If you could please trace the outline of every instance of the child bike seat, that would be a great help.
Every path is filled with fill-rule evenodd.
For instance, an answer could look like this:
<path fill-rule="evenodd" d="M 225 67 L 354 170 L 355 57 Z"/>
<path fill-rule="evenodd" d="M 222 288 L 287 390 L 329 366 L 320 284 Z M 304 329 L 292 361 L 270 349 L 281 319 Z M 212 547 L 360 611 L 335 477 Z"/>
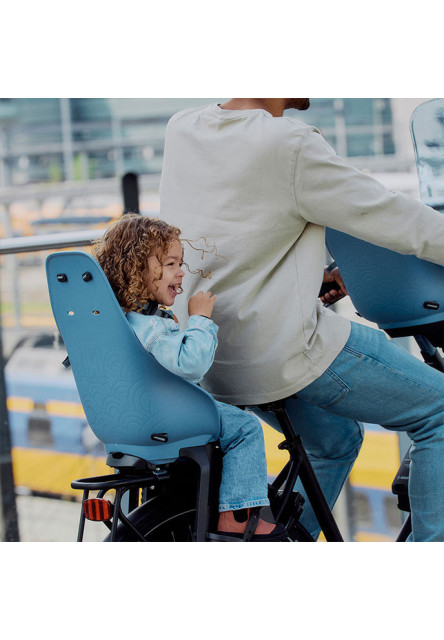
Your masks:
<path fill-rule="evenodd" d="M 327 248 L 336 261 L 356 309 L 361 316 L 375 323 L 393 337 L 424 335 L 436 347 L 444 347 L 444 267 L 419 259 L 414 256 L 403 255 L 368 243 L 337 231 L 327 229 L 326 236 Z M 421 104 L 413 112 L 410 127 L 418 173 L 421 201 L 444 213 L 444 99 L 434 99 Z"/>
<path fill-rule="evenodd" d="M 326 229 L 326 243 L 328 250 L 335 260 L 343 278 L 352 301 L 358 313 L 369 321 L 374 322 L 391 336 L 396 337 L 421 334 L 427 336 L 435 347 L 444 347 L 444 267 L 409 255 L 403 255 L 377 246 L 332 229 Z"/>
<path fill-rule="evenodd" d="M 124 454 L 141 458 L 155 464 L 170 462 L 178 458 L 180 449 L 204 445 L 219 439 L 220 421 L 215 402 L 204 390 L 166 370 L 144 348 L 131 328 L 99 263 L 87 253 L 73 251 L 50 254 L 46 262 L 47 279 L 51 304 L 56 323 L 65 344 L 82 404 L 91 429 L 104 444 L 107 454 Z"/>

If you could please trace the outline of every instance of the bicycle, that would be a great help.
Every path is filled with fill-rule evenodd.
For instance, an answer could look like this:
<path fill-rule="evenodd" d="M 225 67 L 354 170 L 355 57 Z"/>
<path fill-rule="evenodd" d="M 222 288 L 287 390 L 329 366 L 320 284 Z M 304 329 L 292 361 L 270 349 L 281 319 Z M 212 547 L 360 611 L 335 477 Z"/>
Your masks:
<path fill-rule="evenodd" d="M 220 476 L 221 452 L 217 445 L 217 430 L 214 426 L 208 442 L 196 447 L 185 447 L 177 451 L 173 461 L 153 465 L 144 458 L 121 453 L 110 453 L 107 463 L 120 473 L 105 477 L 79 480 L 72 483 L 73 488 L 84 490 L 84 507 L 90 490 L 99 491 L 98 499 L 102 500 L 111 487 L 117 492 L 114 506 L 108 506 L 105 523 L 111 531 L 106 540 L 194 540 L 198 541 L 223 539 L 212 533 L 216 529 L 218 480 Z M 444 347 L 444 301 L 439 298 L 444 288 L 443 268 L 410 256 L 401 255 L 327 229 L 327 247 L 339 266 L 358 314 L 374 322 L 392 338 L 413 336 L 419 347 L 424 362 L 444 373 L 444 362 L 437 349 Z M 286 525 L 290 540 L 313 541 L 311 537 L 299 523 L 303 507 L 303 497 L 292 492 L 296 477 L 300 476 L 327 541 L 341 541 L 342 537 L 317 482 L 301 441 L 288 419 L 283 401 L 262 408 L 274 411 L 279 419 L 285 440 L 280 446 L 288 450 L 291 459 L 270 485 L 270 502 L 276 521 Z M 442 212 L 440 172 L 429 169 L 430 163 L 437 164 L 436 149 L 442 149 L 442 145 L 432 144 L 438 122 L 442 128 L 441 112 L 444 100 L 436 99 L 419 106 L 411 118 L 411 129 L 422 200 Z M 408 450 L 392 484 L 392 491 L 398 498 L 398 509 L 408 514 L 396 541 L 405 541 L 411 531 L 408 483 L 410 456 Z M 127 516 L 121 508 L 122 496 L 128 492 Z M 137 202 L 137 185 L 133 181 L 127 186 Z M 392 298 L 397 295 L 397 311 L 393 312 Z M 81 540 L 84 523 L 81 518 L 78 535 Z M 384 293 L 380 287 L 381 281 L 385 283 Z M 423 299 L 416 299 L 418 290 Z"/>
<path fill-rule="evenodd" d="M 102 521 L 109 531 L 104 541 L 238 541 L 217 532 L 218 496 L 222 455 L 217 443 L 218 425 L 213 400 L 205 391 L 164 370 L 140 345 L 128 325 L 102 270 L 91 256 L 76 251 L 49 255 L 47 262 L 48 283 L 54 316 L 68 352 L 84 409 L 91 427 L 105 444 L 108 454 L 107 463 L 115 472 L 105 476 L 75 480 L 70 486 L 84 492 L 77 540 L 82 541 L 86 520 Z M 296 480 L 300 479 L 327 541 L 344 541 L 316 478 L 300 437 L 295 431 L 285 410 L 285 400 L 260 406 L 263 411 L 273 411 L 278 419 L 285 439 L 279 446 L 289 452 L 289 460 L 269 486 L 270 507 L 276 522 L 283 524 L 288 532 L 288 541 L 315 541 L 300 522 L 305 498 L 293 491 Z M 151 384 L 167 389 L 170 397 L 181 407 L 171 419 L 171 405 L 167 414 L 160 416 L 151 431 L 128 429 L 127 420 L 112 425 L 117 406 L 106 380 L 116 379 L 119 386 L 131 391 L 131 410 L 138 401 L 143 416 L 151 401 L 151 409 L 158 410 L 149 394 L 137 399 L 134 395 L 135 376 L 124 384 L 121 380 L 123 370 L 137 373 L 133 358 L 144 364 L 143 391 Z M 398 497 L 398 507 L 409 514 L 410 508 L 407 494 L 409 457 L 407 453 L 391 488 Z M 427 346 L 427 363 L 444 371 L 442 360 L 431 343 L 422 337 L 422 344 Z M 159 427 L 167 417 L 185 430 L 178 434 Z M 409 515 L 396 541 L 405 541 L 411 529 Z M 114 341 L 122 348 L 120 354 L 108 353 Z M 110 403 L 114 404 L 105 421 L 99 419 Z M 113 502 L 106 497 L 112 490 L 115 495 Z M 184 406 L 192 408 L 192 421 Z M 109 336 L 117 326 L 121 333 Z M 252 535 L 247 534 L 242 541 L 249 541 Z"/>

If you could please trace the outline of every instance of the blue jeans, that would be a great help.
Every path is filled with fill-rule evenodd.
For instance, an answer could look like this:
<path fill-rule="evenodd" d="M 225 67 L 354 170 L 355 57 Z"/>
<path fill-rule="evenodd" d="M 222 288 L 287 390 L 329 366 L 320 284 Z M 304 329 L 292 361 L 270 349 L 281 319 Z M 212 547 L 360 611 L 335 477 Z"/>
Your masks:
<path fill-rule="evenodd" d="M 292 398 L 287 399 L 287 411 L 296 431 L 301 437 L 329 505 L 333 506 L 359 452 L 363 437 L 363 428 L 359 421 L 378 424 L 392 431 L 405 431 L 412 441 L 409 493 L 412 515 L 412 541 L 444 541 L 444 374 L 427 365 L 387 338 L 383 332 L 352 322 L 352 330 L 347 344 L 323 375 Z M 316 538 L 319 533 L 319 526 L 312 510 L 306 503 L 301 522 Z M 272 426 L 279 427 L 273 414 L 265 414 L 254 408 L 258 416 Z M 304 493 L 298 484 L 295 489 Z"/>
<path fill-rule="evenodd" d="M 268 494 L 267 469 L 263 431 L 261 424 L 257 417 L 236 407 L 219 402 L 216 403 L 221 419 L 221 428 L 220 443 L 223 454 L 222 477 L 219 493 L 219 512 L 259 506 L 269 506 Z"/>

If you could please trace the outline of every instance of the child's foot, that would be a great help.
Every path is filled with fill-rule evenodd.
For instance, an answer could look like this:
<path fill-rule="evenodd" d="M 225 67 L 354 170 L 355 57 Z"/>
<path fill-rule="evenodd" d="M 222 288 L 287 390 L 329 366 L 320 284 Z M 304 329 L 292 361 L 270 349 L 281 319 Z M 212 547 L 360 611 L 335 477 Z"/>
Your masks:
<path fill-rule="evenodd" d="M 218 526 L 218 531 L 221 532 L 242 534 L 245 532 L 251 512 L 251 509 L 240 509 L 242 510 L 221 512 L 219 517 Z M 276 524 L 272 523 L 260 518 L 257 526 L 255 530 L 255 535 L 268 535 L 275 530 Z"/>

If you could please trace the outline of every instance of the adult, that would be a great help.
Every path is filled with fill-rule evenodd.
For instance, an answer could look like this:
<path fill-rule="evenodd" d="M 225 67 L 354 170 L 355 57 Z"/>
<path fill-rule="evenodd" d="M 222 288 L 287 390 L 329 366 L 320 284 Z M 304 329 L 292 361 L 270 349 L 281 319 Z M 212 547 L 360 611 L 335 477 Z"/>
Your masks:
<path fill-rule="evenodd" d="M 410 483 L 413 541 L 444 541 L 444 376 L 390 341 L 383 332 L 350 321 L 325 308 L 318 298 L 324 272 L 325 227 L 330 227 L 386 248 L 444 265 L 444 216 L 404 194 L 390 192 L 375 179 L 356 170 L 338 157 L 316 128 L 284 115 L 285 108 L 308 109 L 310 99 L 239 99 L 176 113 L 168 123 L 160 193 L 162 217 L 181 228 L 184 236 L 193 240 L 202 236 L 216 244 L 216 252 L 203 254 L 204 261 L 194 259 L 192 250 L 184 255 L 191 268 L 208 268 L 212 271 L 211 290 L 218 298 L 213 317 L 220 328 L 217 356 L 202 385 L 220 401 L 240 405 L 256 405 L 287 397 L 288 411 L 306 447 L 330 506 L 334 503 L 361 447 L 363 432 L 361 422 L 377 423 L 393 431 L 406 431 L 413 442 Z M 320 529 L 310 507 L 304 513 L 302 522 L 315 536 Z M 187 298 L 201 282 L 188 279 Z M 272 425 L 270 415 L 262 416 Z"/>

